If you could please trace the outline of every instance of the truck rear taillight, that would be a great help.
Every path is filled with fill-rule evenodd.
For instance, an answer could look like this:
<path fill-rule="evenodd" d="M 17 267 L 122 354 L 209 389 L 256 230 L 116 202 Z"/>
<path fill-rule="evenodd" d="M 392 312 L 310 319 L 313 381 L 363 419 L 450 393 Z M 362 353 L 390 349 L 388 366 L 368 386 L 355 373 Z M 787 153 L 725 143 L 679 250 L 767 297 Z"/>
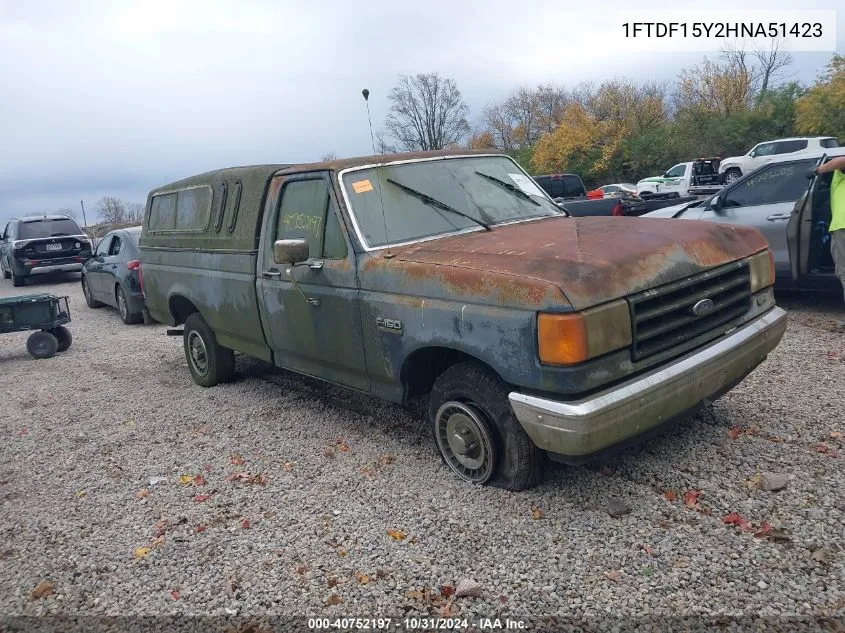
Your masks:
<path fill-rule="evenodd" d="M 140 260 L 131 260 L 127 265 L 130 270 L 137 270 L 139 278 L 139 284 L 142 295 L 144 295 L 144 285 L 143 272 Z"/>
<path fill-rule="evenodd" d="M 140 271 L 141 264 L 140 260 L 132 260 L 127 263 L 128 270 L 138 270 Z"/>

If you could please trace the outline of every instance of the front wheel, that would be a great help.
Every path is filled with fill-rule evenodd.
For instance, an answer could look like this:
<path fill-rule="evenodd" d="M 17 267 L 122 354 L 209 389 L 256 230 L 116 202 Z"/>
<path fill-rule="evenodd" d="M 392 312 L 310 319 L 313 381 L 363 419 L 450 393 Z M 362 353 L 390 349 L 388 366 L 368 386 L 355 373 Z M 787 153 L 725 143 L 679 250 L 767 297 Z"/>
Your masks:
<path fill-rule="evenodd" d="M 232 350 L 221 346 L 217 342 L 213 332 L 199 313 L 193 313 L 186 319 L 183 336 L 184 348 L 189 370 L 195 383 L 204 387 L 211 387 L 231 379 L 234 373 L 234 355 Z"/>
<path fill-rule="evenodd" d="M 30 335 L 27 340 L 27 349 L 31 356 L 37 359 L 45 359 L 50 358 L 55 355 L 58 350 L 59 343 L 55 335 L 45 331 L 37 331 Z"/>
<path fill-rule="evenodd" d="M 89 285 L 88 280 L 83 274 L 81 281 L 83 293 L 88 307 L 93 309 L 102 307 L 104 304 L 94 299 L 91 291 Z"/>
<path fill-rule="evenodd" d="M 72 343 L 72 335 L 69 329 L 63 326 L 59 325 L 49 331 L 56 337 L 58 344 L 57 351 L 62 352 L 68 349 Z"/>
<path fill-rule="evenodd" d="M 508 398 L 509 390 L 504 382 L 488 368 L 472 362 L 454 364 L 437 378 L 430 394 L 429 413 L 436 443 L 444 463 L 463 480 L 476 484 L 489 484 L 512 491 L 520 491 L 531 487 L 541 480 L 542 452 L 533 443 L 513 415 Z"/>
<path fill-rule="evenodd" d="M 737 168 L 730 168 L 725 173 L 725 183 L 729 184 L 739 179 L 742 175 L 741 171 Z"/>

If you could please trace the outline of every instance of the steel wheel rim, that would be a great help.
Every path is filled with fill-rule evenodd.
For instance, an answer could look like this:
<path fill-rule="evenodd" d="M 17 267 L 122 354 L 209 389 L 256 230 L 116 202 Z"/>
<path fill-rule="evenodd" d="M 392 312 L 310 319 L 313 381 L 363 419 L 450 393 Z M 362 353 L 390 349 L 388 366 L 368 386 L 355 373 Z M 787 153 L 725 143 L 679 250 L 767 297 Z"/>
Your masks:
<path fill-rule="evenodd" d="M 487 424 L 478 410 L 467 404 L 451 400 L 440 407 L 435 418 L 436 439 L 440 450 L 450 468 L 461 478 L 472 483 L 483 484 L 492 477 L 495 464 L 495 445 Z"/>
<path fill-rule="evenodd" d="M 118 289 L 118 301 L 120 313 L 124 320 L 127 318 L 128 312 L 128 308 L 126 302 L 125 297 L 122 291 Z"/>
<path fill-rule="evenodd" d="M 205 343 L 200 334 L 195 331 L 191 331 L 188 336 L 188 353 L 191 364 L 197 374 L 204 377 L 208 372 L 208 357 Z"/>

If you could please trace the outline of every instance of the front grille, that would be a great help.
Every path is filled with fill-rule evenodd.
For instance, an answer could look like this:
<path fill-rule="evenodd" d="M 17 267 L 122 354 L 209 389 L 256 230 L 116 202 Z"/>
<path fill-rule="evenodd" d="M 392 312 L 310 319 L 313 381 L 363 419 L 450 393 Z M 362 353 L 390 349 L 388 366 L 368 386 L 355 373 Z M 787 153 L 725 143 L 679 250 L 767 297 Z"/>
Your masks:
<path fill-rule="evenodd" d="M 680 346 L 693 339 L 700 343 L 720 335 L 729 329 L 751 307 L 751 292 L 749 266 L 744 260 L 628 297 L 631 310 L 633 340 L 632 357 L 634 361 Z M 693 312 L 693 307 L 705 298 L 713 301 L 713 310 L 704 316 L 696 316 Z"/>

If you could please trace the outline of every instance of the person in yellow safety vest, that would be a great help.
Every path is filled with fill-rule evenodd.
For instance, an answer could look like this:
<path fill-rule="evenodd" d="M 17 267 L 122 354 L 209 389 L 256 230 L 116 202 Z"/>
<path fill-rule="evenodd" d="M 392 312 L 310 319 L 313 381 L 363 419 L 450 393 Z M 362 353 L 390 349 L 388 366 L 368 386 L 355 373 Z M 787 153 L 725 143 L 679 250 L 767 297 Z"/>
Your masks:
<path fill-rule="evenodd" d="M 829 228 L 831 243 L 831 252 L 835 268 L 835 273 L 842 284 L 845 292 L 845 172 L 845 156 L 832 159 L 816 169 L 817 174 L 833 172 L 830 190 L 831 222 Z"/>

